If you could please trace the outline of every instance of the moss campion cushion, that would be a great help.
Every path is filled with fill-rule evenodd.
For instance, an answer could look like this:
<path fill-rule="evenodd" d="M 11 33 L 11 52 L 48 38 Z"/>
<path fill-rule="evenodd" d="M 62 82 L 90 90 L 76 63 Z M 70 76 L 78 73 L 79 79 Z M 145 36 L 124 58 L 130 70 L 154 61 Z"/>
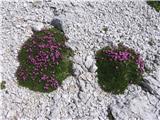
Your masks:
<path fill-rule="evenodd" d="M 20 64 L 20 65 L 17 70 L 16 75 L 17 76 L 19 85 L 21 85 L 27 87 L 32 90 L 36 91 L 45 92 L 50 92 L 58 88 L 66 77 L 71 74 L 72 70 L 72 63 L 69 59 L 69 57 L 73 54 L 72 50 L 65 46 L 66 38 L 64 35 L 64 33 L 54 28 L 50 28 L 50 29 L 37 32 L 33 33 L 35 34 L 25 42 L 20 51 L 18 57 Z"/>
<path fill-rule="evenodd" d="M 114 48 L 108 47 L 106 47 L 98 51 L 97 50 L 96 57 L 97 64 L 98 70 L 97 68 L 98 78 L 98 82 L 101 87 L 104 91 L 110 92 L 116 94 L 123 93 L 127 86 L 132 83 L 134 84 L 138 84 L 143 80 L 142 75 L 142 74 L 144 71 L 144 63 L 139 54 L 135 53 L 133 49 L 128 48 L 120 44 L 119 45 L 119 46 Z"/>

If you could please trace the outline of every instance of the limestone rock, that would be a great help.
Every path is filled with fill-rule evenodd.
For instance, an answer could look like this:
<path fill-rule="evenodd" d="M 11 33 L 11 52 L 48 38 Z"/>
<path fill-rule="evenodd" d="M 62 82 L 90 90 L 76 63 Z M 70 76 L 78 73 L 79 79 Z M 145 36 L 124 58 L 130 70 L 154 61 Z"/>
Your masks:
<path fill-rule="evenodd" d="M 86 68 L 90 69 L 93 63 L 93 59 L 92 56 L 88 56 L 87 55 L 85 64 Z"/>
<path fill-rule="evenodd" d="M 44 28 L 44 24 L 39 22 L 40 23 L 35 23 L 35 26 L 34 24 L 32 28 L 33 30 L 34 31 L 40 31 Z"/>

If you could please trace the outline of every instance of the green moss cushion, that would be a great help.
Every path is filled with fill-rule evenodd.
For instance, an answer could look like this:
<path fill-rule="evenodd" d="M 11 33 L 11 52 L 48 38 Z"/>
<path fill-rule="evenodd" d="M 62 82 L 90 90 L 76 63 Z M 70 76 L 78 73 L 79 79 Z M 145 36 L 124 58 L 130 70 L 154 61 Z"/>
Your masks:
<path fill-rule="evenodd" d="M 51 29 L 39 31 L 34 33 L 35 34 L 25 42 L 21 49 L 19 53 L 18 58 L 20 65 L 17 70 L 16 74 L 18 81 L 19 85 L 23 86 L 35 91 L 44 92 L 50 92 L 58 88 L 61 84 L 64 79 L 71 74 L 72 70 L 72 61 L 69 60 L 69 58 L 73 53 L 71 49 L 65 46 L 66 39 L 63 32 L 60 31 L 54 28 L 51 28 Z"/>
<path fill-rule="evenodd" d="M 101 87 L 104 91 L 109 92 L 116 94 L 123 93 L 127 86 L 132 83 L 135 84 L 139 84 L 139 82 L 141 82 L 143 78 L 142 79 L 142 74 L 144 71 L 144 65 L 143 61 L 140 57 L 139 54 L 135 53 L 134 50 L 128 48 L 121 45 L 120 45 L 116 48 L 114 48 L 106 47 L 96 52 L 96 64 L 98 68 L 97 70 L 98 76 L 98 82 Z"/>
<path fill-rule="evenodd" d="M 158 13 L 160 10 L 160 1 L 147 1 L 147 4 L 154 8 L 155 8 L 155 9 Z"/>

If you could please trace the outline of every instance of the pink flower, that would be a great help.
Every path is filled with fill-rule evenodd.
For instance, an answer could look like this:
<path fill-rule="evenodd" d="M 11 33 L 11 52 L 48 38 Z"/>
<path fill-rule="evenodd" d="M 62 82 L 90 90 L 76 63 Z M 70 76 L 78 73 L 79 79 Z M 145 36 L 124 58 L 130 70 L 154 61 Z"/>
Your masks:
<path fill-rule="evenodd" d="M 113 51 L 109 50 L 104 52 L 114 60 L 117 61 L 125 61 L 129 60 L 130 54 L 128 51 Z"/>
<path fill-rule="evenodd" d="M 141 59 L 139 55 L 136 61 L 136 65 L 137 63 L 138 67 L 142 73 L 144 70 L 144 62 L 142 58 Z"/>
<path fill-rule="evenodd" d="M 59 58 L 61 56 L 60 52 L 56 50 L 55 53 L 55 58 Z"/>
<path fill-rule="evenodd" d="M 43 75 L 41 78 L 41 80 L 47 80 L 48 78 L 48 76 L 47 75 Z"/>
<path fill-rule="evenodd" d="M 55 57 L 53 55 L 52 60 L 54 63 L 55 61 Z"/>

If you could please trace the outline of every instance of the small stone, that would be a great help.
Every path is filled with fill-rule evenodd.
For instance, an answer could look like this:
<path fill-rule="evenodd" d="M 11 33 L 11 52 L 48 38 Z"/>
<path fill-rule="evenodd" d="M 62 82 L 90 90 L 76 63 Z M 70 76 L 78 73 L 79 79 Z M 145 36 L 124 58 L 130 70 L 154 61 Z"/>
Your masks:
<path fill-rule="evenodd" d="M 93 62 L 92 56 L 87 56 L 86 60 L 85 65 L 89 70 L 91 66 L 92 66 Z"/>
<path fill-rule="evenodd" d="M 62 21 L 57 18 L 54 18 L 51 23 L 51 25 L 52 25 L 56 28 L 62 31 L 63 31 L 62 22 Z"/>
<path fill-rule="evenodd" d="M 94 64 L 93 64 L 90 69 L 90 72 L 94 73 L 95 71 L 96 73 L 97 68 L 98 67 Z"/>
<path fill-rule="evenodd" d="M 42 23 L 37 23 L 32 27 L 33 31 L 40 31 L 44 28 L 44 24 Z"/>
<path fill-rule="evenodd" d="M 7 115 L 7 117 L 12 117 L 16 116 L 16 115 L 15 111 L 9 111 Z"/>
<path fill-rule="evenodd" d="M 79 76 L 81 73 L 82 75 L 83 70 L 80 65 L 76 64 L 73 65 L 74 75 Z"/>
<path fill-rule="evenodd" d="M 82 61 L 82 60 L 81 56 L 75 56 L 74 59 L 75 62 L 79 64 L 83 64 Z"/>

